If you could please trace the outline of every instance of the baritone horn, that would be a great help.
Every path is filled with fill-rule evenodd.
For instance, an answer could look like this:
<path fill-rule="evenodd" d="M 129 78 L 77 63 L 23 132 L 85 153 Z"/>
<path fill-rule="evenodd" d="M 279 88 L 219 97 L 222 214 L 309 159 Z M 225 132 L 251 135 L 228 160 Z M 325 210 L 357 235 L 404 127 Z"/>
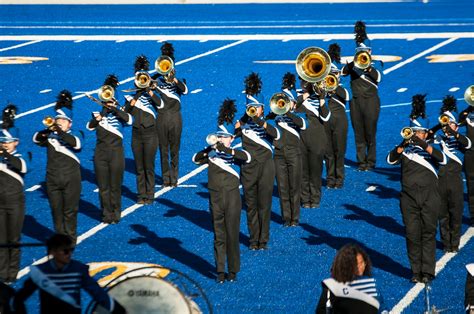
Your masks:
<path fill-rule="evenodd" d="M 144 89 L 150 86 L 152 80 L 151 77 L 148 72 L 144 71 L 140 71 L 136 73 L 134 82 L 138 89 Z"/>
<path fill-rule="evenodd" d="M 448 125 L 450 121 L 450 117 L 446 114 L 441 114 L 438 119 L 439 123 L 443 126 Z"/>
<path fill-rule="evenodd" d="M 253 117 L 257 115 L 257 107 L 255 106 L 248 106 L 246 110 L 246 114 L 250 117 Z"/>
<path fill-rule="evenodd" d="M 359 51 L 355 54 L 354 59 L 354 66 L 358 68 L 363 70 L 368 68 L 371 64 L 372 62 L 372 58 L 370 54 L 366 51 Z"/>
<path fill-rule="evenodd" d="M 99 90 L 98 94 L 98 98 L 103 102 L 107 102 L 114 101 L 114 97 L 115 93 L 114 88 L 109 85 L 103 85 Z"/>
<path fill-rule="evenodd" d="M 206 141 L 209 146 L 213 146 L 214 145 L 218 142 L 218 137 L 214 134 L 212 133 L 208 135 L 207 134 Z"/>
<path fill-rule="evenodd" d="M 48 129 L 49 129 L 56 125 L 56 121 L 55 118 L 54 118 L 50 116 L 46 116 L 42 121 L 43 125 Z"/>
<path fill-rule="evenodd" d="M 156 59 L 155 64 L 155 70 L 160 74 L 164 76 L 165 76 L 171 73 L 171 72 L 174 68 L 174 63 L 172 59 L 168 56 L 164 55 L 161 56 Z"/>
<path fill-rule="evenodd" d="M 474 106 L 474 85 L 470 85 L 466 90 L 464 94 L 464 99 L 468 104 L 470 106 Z"/>
<path fill-rule="evenodd" d="M 400 133 L 403 139 L 407 140 L 411 139 L 414 134 L 414 132 L 412 128 L 410 127 L 404 127 L 401 131 Z"/>
<path fill-rule="evenodd" d="M 291 100 L 288 95 L 282 92 L 278 92 L 280 93 L 276 93 L 271 97 L 270 102 L 270 108 L 273 113 L 277 115 L 281 115 L 285 114 L 290 110 L 291 106 Z"/>
<path fill-rule="evenodd" d="M 296 70 L 299 76 L 304 80 L 311 83 L 315 83 L 322 80 L 329 74 L 330 70 L 331 59 L 327 52 L 323 49 L 318 47 L 308 47 L 299 53 L 296 60 Z"/>

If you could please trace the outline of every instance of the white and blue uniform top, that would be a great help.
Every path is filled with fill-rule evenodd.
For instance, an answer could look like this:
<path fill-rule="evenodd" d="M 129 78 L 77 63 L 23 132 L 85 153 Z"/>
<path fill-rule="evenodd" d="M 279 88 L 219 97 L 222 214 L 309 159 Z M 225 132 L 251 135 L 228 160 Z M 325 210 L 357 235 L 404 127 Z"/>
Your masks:
<path fill-rule="evenodd" d="M 165 112 L 179 112 L 181 105 L 181 95 L 184 95 L 188 93 L 187 85 L 183 82 L 178 80 L 178 83 L 171 82 L 171 83 L 167 82 L 164 76 L 159 76 L 157 79 L 157 88 L 166 106 L 158 108 L 160 113 Z"/>
<path fill-rule="evenodd" d="M 91 131 L 96 130 L 97 132 L 97 145 L 102 145 L 111 146 L 122 145 L 123 133 L 123 127 L 126 125 L 132 125 L 133 119 L 130 114 L 125 112 L 120 109 L 116 109 L 116 112 L 105 112 L 105 109 L 101 112 L 92 112 L 93 118 L 87 123 L 86 128 Z M 99 122 L 95 119 L 99 115 L 103 116 Z"/>
<path fill-rule="evenodd" d="M 160 97 L 160 103 L 159 105 L 155 105 L 152 100 L 152 98 L 148 93 L 144 92 L 139 97 L 133 106 L 137 109 L 152 116 L 156 119 L 157 115 L 157 110 L 164 107 L 164 104 L 162 99 Z M 133 99 L 133 97 L 129 95 L 124 95 L 125 99 L 129 102 Z"/>
<path fill-rule="evenodd" d="M 302 105 L 307 111 L 309 115 L 317 118 L 325 122 L 329 121 L 331 114 L 330 109 L 325 117 L 320 112 L 320 107 L 321 105 L 319 97 L 317 94 L 313 93 L 313 94 L 309 96 L 306 100 L 303 101 Z"/>
<path fill-rule="evenodd" d="M 27 167 L 26 163 L 21 154 L 14 150 L 13 152 L 3 156 L 0 159 L 0 173 L 3 175 L 0 175 L 0 182 L 2 186 L 0 190 L 3 193 L 8 193 L 11 189 L 11 191 L 15 190 L 13 182 L 18 183 L 22 188 L 24 184 L 23 178 L 27 171 Z M 0 138 L 0 142 L 9 142 L 16 141 L 19 139 L 13 135 L 15 131 L 4 129 L 2 129 L 2 137 Z"/>

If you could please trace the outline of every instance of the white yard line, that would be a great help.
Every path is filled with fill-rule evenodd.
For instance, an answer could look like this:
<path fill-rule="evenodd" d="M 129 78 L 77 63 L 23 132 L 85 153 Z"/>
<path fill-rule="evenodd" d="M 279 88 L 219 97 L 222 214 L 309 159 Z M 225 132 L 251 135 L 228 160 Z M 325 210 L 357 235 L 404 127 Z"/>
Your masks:
<path fill-rule="evenodd" d="M 132 41 L 203 41 L 201 40 L 209 41 L 218 40 L 216 41 L 265 40 L 323 40 L 327 39 L 336 40 L 354 40 L 354 33 L 346 33 L 344 34 L 215 34 L 205 35 L 201 34 L 179 35 L 74 35 L 70 34 L 62 35 L 4 35 L 0 36 L 0 41 L 38 40 L 47 41 L 75 41 L 79 40 L 98 41 L 115 41 L 119 40 Z M 383 39 L 401 39 L 405 40 L 411 38 L 421 39 L 470 38 L 474 38 L 474 32 L 427 32 L 423 33 L 370 33 L 370 40 Z"/>
<path fill-rule="evenodd" d="M 27 192 L 31 192 L 39 189 L 40 187 L 41 189 L 41 185 L 35 185 L 25 190 Z"/>
<path fill-rule="evenodd" d="M 383 74 L 388 74 L 393 71 L 408 64 L 421 57 L 425 56 L 425 55 L 434 51 L 444 46 L 449 44 L 458 39 L 459 38 L 450 38 L 436 45 L 417 54 L 403 61 L 398 63 L 392 67 L 383 71 Z"/>
<path fill-rule="evenodd" d="M 408 292 L 392 309 L 390 313 L 400 313 L 408 307 L 424 289 L 424 284 L 418 283 L 412 288 Z M 450 260 L 456 256 L 456 253 L 445 253 L 439 260 L 436 264 L 435 274 L 438 275 L 444 268 Z M 474 228 L 470 226 L 461 238 L 459 248 L 461 250 L 474 235 Z"/>
<path fill-rule="evenodd" d="M 29 45 L 35 44 L 41 42 L 41 40 L 33 40 L 28 42 L 16 45 L 13 46 L 0 49 L 0 52 L 16 49 L 22 47 Z M 17 40 L 20 41 L 22 40 Z"/>

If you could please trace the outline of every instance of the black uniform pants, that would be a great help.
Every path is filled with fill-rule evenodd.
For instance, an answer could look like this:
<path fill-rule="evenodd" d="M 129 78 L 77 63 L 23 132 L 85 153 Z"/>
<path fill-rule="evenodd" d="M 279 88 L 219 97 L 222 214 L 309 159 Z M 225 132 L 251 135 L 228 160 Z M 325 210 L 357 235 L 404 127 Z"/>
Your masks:
<path fill-rule="evenodd" d="M 214 234 L 214 251 L 217 273 L 225 272 L 226 260 L 227 257 L 228 272 L 236 273 L 240 271 L 240 248 L 239 243 L 240 221 L 241 208 L 242 208 L 240 192 L 238 187 L 229 191 L 222 189 L 218 191 L 210 190 L 210 205 Z"/>
<path fill-rule="evenodd" d="M 158 141 L 156 134 L 156 130 L 152 127 L 145 129 L 133 129 L 132 136 L 132 149 L 135 161 L 137 176 L 137 180 L 138 200 L 149 199 L 154 199 L 155 183 L 155 160 Z"/>
<path fill-rule="evenodd" d="M 400 206 L 406 230 L 406 239 L 408 255 L 413 274 L 425 273 L 435 276 L 435 268 L 436 234 L 440 200 L 438 189 L 435 183 L 432 186 L 422 187 L 415 186 L 410 188 L 403 187 L 400 198 Z"/>
<path fill-rule="evenodd" d="M 471 222 L 474 223 L 474 151 L 468 150 L 465 152 L 464 161 L 464 167 L 468 193 L 469 208 L 470 214 Z"/>
<path fill-rule="evenodd" d="M 17 196 L 17 201 L 6 204 L 0 204 L 0 243 L 5 244 L 19 244 L 24 220 L 25 210 L 23 191 Z M 20 265 L 20 248 L 0 248 L 0 281 L 15 281 Z"/>
<path fill-rule="evenodd" d="M 279 192 L 280 204 L 282 218 L 284 222 L 299 222 L 300 214 L 301 181 L 302 169 L 301 154 L 288 154 L 286 155 L 275 155 L 274 159 L 276 171 L 278 191 Z"/>
<path fill-rule="evenodd" d="M 340 110 L 338 111 L 332 111 L 330 120 L 325 126 L 328 142 L 325 158 L 326 164 L 326 173 L 327 171 L 326 179 L 328 185 L 337 184 L 343 184 L 345 176 L 345 170 L 344 163 L 347 143 L 348 121 L 344 110 Z"/>
<path fill-rule="evenodd" d="M 306 143 L 302 141 L 301 149 L 302 169 L 301 201 L 302 204 L 310 204 L 314 207 L 318 207 L 320 202 L 321 196 L 322 175 L 323 167 L 323 162 L 325 153 L 325 149 L 327 145 L 326 139 L 326 135 L 323 128 L 322 133 L 317 136 L 321 136 L 317 139 L 322 141 L 319 143 Z"/>
<path fill-rule="evenodd" d="M 356 146 L 356 153 L 357 161 L 361 167 L 362 166 L 375 167 L 376 161 L 376 136 L 377 126 L 380 110 L 380 100 L 377 94 L 375 96 L 368 98 L 360 97 L 353 97 L 350 106 L 350 112 L 351 120 L 354 131 Z"/>
<path fill-rule="evenodd" d="M 94 163 L 97 182 L 99 189 L 99 194 L 102 211 L 102 220 L 105 222 L 117 222 L 120 220 L 121 206 L 121 188 L 123 180 L 123 176 L 125 167 L 124 151 L 122 146 L 118 147 L 98 147 L 97 145 L 95 152 L 94 159 Z"/>
<path fill-rule="evenodd" d="M 173 184 L 171 185 L 177 184 L 178 179 L 179 159 L 179 153 L 182 128 L 182 119 L 180 111 L 173 113 L 159 113 L 157 120 L 157 128 L 159 140 L 159 144 L 161 164 L 163 184 L 166 185 Z"/>
<path fill-rule="evenodd" d="M 59 171 L 53 173 L 47 172 L 46 185 L 49 202 L 52 210 L 52 214 L 55 231 L 57 233 L 64 234 L 70 236 L 75 244 L 77 236 L 76 232 L 77 228 L 77 217 L 81 191 L 81 174 L 78 166 L 77 170 L 66 173 Z"/>
<path fill-rule="evenodd" d="M 444 248 L 450 249 L 459 247 L 461 232 L 462 218 L 464 205 L 463 184 L 460 169 L 458 173 L 449 172 L 439 173 L 439 187 L 441 202 L 439 218 L 440 233 Z"/>
<path fill-rule="evenodd" d="M 244 196 L 247 209 L 247 221 L 250 237 L 250 245 L 264 245 L 268 243 L 269 239 L 269 233 L 272 199 L 273 187 L 275 175 L 275 169 L 273 159 L 270 159 L 263 162 L 253 160 L 248 164 L 241 165 L 241 180 L 244 190 Z"/>

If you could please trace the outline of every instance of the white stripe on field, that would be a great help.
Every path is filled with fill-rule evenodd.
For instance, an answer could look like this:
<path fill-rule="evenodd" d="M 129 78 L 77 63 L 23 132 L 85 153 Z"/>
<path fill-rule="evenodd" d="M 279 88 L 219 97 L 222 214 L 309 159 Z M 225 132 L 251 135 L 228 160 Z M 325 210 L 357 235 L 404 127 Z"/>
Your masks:
<path fill-rule="evenodd" d="M 407 308 L 424 289 L 424 284 L 420 283 L 411 288 L 405 296 L 405 297 L 400 300 L 398 304 L 395 305 L 391 311 L 391 313 L 400 313 Z M 438 275 L 444 268 L 447 264 L 457 253 L 445 253 L 439 260 L 436 264 L 435 274 Z M 460 248 L 461 250 L 474 235 L 474 228 L 470 227 L 463 235 L 460 240 L 459 250 Z"/>
<path fill-rule="evenodd" d="M 196 89 L 190 92 L 191 94 L 195 94 L 200 92 L 203 90 L 201 89 Z"/>
<path fill-rule="evenodd" d="M 383 74 L 387 74 L 407 64 L 412 62 L 417 59 L 426 55 L 427 54 L 432 52 L 456 40 L 458 38 L 450 38 L 430 48 L 423 51 L 418 54 L 407 59 L 401 62 L 390 68 L 383 71 Z"/>
<path fill-rule="evenodd" d="M 401 93 L 407 91 L 407 88 L 401 88 L 396 91 L 399 93 Z"/>
<path fill-rule="evenodd" d="M 40 94 L 47 93 L 52 91 L 52 89 L 45 89 L 43 90 L 42 90 L 39 92 Z"/>
<path fill-rule="evenodd" d="M 457 87 L 453 87 L 449 89 L 449 92 L 455 92 L 459 90 L 461 88 Z"/>
<path fill-rule="evenodd" d="M 284 39 L 291 40 L 322 40 L 326 39 L 339 40 L 353 40 L 354 36 L 352 32 L 344 34 L 224 34 L 204 35 L 200 34 L 178 35 L 74 35 L 70 34 L 62 35 L 4 35 L 0 36 L 0 41 L 38 40 L 57 41 L 73 41 L 77 40 L 100 41 L 115 41 L 119 40 L 134 41 L 197 41 L 206 40 L 210 41 L 215 40 L 219 41 L 262 40 L 276 40 L 280 41 Z M 474 38 L 474 32 L 438 32 L 434 33 L 370 33 L 370 40 L 380 39 L 384 40 L 391 39 L 402 39 L 415 38 L 428 39 L 461 38 Z"/>
<path fill-rule="evenodd" d="M 27 192 L 31 192 L 36 190 L 42 187 L 40 186 L 42 185 L 35 185 L 25 190 Z"/>
<path fill-rule="evenodd" d="M 211 50 L 201 54 L 196 55 L 187 59 L 182 60 L 175 63 L 176 66 L 192 61 L 211 54 L 215 53 L 246 42 L 246 40 L 241 40 L 236 42 L 222 46 L 218 48 Z M 17 119 L 48 108 L 55 106 L 55 102 L 21 113 L 16 115 L 15 119 Z M 119 82 L 119 84 L 123 84 L 134 80 L 134 76 Z M 84 93 L 71 98 L 74 100 L 79 99 L 85 97 L 85 93 Z M 86 92 L 86 93 L 91 94 L 98 92 L 98 89 L 90 91 Z M 148 72 L 152 74 L 156 72 L 156 69 Z"/>
<path fill-rule="evenodd" d="M 35 44 L 41 42 L 41 40 L 34 40 L 24 43 L 13 46 L 0 49 L 0 52 L 6 51 L 22 47 L 29 45 Z"/>

